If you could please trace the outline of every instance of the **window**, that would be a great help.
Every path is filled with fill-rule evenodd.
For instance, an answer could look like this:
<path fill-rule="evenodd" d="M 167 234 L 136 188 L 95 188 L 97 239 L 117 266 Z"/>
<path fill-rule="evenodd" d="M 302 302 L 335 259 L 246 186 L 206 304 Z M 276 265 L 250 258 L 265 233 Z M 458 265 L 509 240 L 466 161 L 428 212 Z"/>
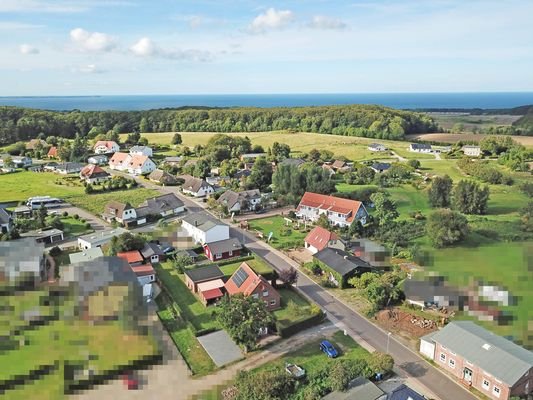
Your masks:
<path fill-rule="evenodd" d="M 263 291 L 263 297 L 267 297 L 269 294 L 268 290 L 264 290 L 266 291 Z"/>
<path fill-rule="evenodd" d="M 446 362 L 446 355 L 444 353 L 440 353 L 440 361 L 444 363 Z"/>
<path fill-rule="evenodd" d="M 490 382 L 486 379 L 483 379 L 482 386 L 483 389 L 485 390 L 489 390 L 490 386 Z"/>
<path fill-rule="evenodd" d="M 228 256 L 231 256 L 229 257 L 233 256 L 233 251 L 229 251 L 228 254 Z"/>
<path fill-rule="evenodd" d="M 219 259 L 222 258 L 222 254 L 221 253 L 217 253 L 215 256 L 215 258 Z"/>
<path fill-rule="evenodd" d="M 253 294 L 252 296 L 254 299 L 258 299 L 259 295 L 256 293 L 257 294 Z"/>
<path fill-rule="evenodd" d="M 455 368 L 455 360 L 450 358 L 449 361 L 449 367 L 451 368 Z"/>
<path fill-rule="evenodd" d="M 493 389 L 493 395 L 495 395 L 497 397 L 501 396 L 500 395 L 500 388 L 496 386 L 494 386 Z"/>
<path fill-rule="evenodd" d="M 270 303 L 270 305 L 273 305 L 271 306 L 276 305 L 276 300 L 271 300 Z"/>

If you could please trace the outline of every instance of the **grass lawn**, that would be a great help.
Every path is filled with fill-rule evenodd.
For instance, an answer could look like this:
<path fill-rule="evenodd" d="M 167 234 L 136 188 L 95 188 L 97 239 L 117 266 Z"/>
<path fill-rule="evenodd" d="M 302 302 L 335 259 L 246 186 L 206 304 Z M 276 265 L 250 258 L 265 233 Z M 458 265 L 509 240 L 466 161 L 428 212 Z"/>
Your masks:
<path fill-rule="evenodd" d="M 183 275 L 178 273 L 176 269 L 172 266 L 170 262 L 154 264 L 158 276 L 168 290 L 171 297 L 176 302 L 183 314 L 184 318 L 193 324 L 196 329 L 221 329 L 219 324 L 212 314 L 217 311 L 215 307 L 205 307 L 192 292 L 188 289 L 183 280 Z"/>
<path fill-rule="evenodd" d="M 293 244 L 297 244 L 298 246 L 302 246 L 307 233 L 299 230 L 297 224 L 293 224 L 293 228 L 291 228 L 291 234 L 287 236 L 282 236 L 280 232 L 283 227 L 285 226 L 286 222 L 282 216 L 273 216 L 271 217 L 263 218 L 250 221 L 250 230 L 253 231 L 257 230 L 263 233 L 265 241 L 271 231 L 273 235 L 269 243 L 275 248 L 285 248 Z"/>
<path fill-rule="evenodd" d="M 129 202 L 133 207 L 137 207 L 142 202 L 151 197 L 159 195 L 158 191 L 152 189 L 140 188 L 135 188 L 133 189 L 116 191 L 104 193 L 100 193 L 88 195 L 75 196 L 69 200 L 71 203 L 96 215 L 100 215 L 104 210 L 105 204 L 113 200 L 119 200 L 122 202 Z"/>
<path fill-rule="evenodd" d="M 375 185 L 360 185 L 348 184 L 344 182 L 341 182 L 336 184 L 336 186 L 337 192 L 342 193 L 350 193 L 356 190 L 360 190 L 368 188 L 379 188 Z"/>
<path fill-rule="evenodd" d="M 81 219 L 76 219 L 70 216 L 66 217 L 62 217 L 61 220 L 64 225 L 64 229 L 63 229 L 65 236 L 78 236 L 94 231 L 90 228 L 86 228 L 85 223 L 80 220 Z"/>
<path fill-rule="evenodd" d="M 282 308 L 273 312 L 277 320 L 278 320 L 282 327 L 285 327 L 308 318 L 312 314 L 311 305 L 306 299 L 294 290 L 282 288 L 284 289 L 277 289 L 281 296 L 281 302 Z M 290 302 L 294 303 L 297 307 L 287 307 Z"/>
<path fill-rule="evenodd" d="M 442 176 L 447 174 L 455 182 L 467 178 L 457 166 L 457 160 L 453 159 L 443 159 L 441 160 L 420 160 L 421 165 L 420 169 L 422 173 L 426 173 L 438 175 Z"/>
<path fill-rule="evenodd" d="M 405 184 L 400 186 L 386 189 L 391 195 L 391 199 L 395 202 L 400 215 L 400 219 L 405 219 L 409 218 L 409 212 L 420 210 L 424 215 L 430 210 L 427 193 L 421 190 L 419 190 L 408 184 Z"/>
<path fill-rule="evenodd" d="M 254 256 L 254 259 L 244 261 L 258 274 L 263 275 L 268 275 L 272 273 L 273 269 L 262 260 L 256 256 Z M 224 273 L 228 277 L 232 275 L 236 271 L 243 261 L 238 261 L 233 263 L 232 263 L 221 266 L 220 268 Z"/>

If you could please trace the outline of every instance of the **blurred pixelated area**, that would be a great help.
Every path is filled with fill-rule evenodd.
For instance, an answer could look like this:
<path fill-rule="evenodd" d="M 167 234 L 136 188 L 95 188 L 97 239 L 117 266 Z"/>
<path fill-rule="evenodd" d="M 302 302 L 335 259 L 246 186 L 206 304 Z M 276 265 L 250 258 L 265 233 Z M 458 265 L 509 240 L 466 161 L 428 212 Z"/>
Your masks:
<path fill-rule="evenodd" d="M 136 281 L 136 277 L 126 263 L 115 257 L 106 257 L 90 262 L 67 266 L 62 270 L 61 279 L 51 282 L 43 280 L 49 267 L 42 245 L 20 241 L 0 244 L 0 397 L 11 399 L 54 399 L 77 393 L 111 379 L 131 379 L 130 386 L 136 384 L 131 372 L 148 368 L 161 362 L 161 345 L 153 333 L 153 326 L 141 288 Z"/>

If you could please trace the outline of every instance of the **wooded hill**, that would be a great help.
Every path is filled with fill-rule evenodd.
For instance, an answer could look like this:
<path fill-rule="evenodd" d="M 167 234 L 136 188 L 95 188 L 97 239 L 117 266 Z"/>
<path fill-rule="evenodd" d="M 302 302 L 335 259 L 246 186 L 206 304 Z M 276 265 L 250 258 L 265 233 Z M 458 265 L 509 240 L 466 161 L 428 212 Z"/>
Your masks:
<path fill-rule="evenodd" d="M 403 139 L 404 135 L 437 131 L 438 127 L 432 118 L 424 114 L 371 105 L 350 105 L 344 106 L 303 107 L 285 108 L 223 108 L 187 107 L 175 109 L 162 109 L 142 111 L 94 111 L 83 112 L 76 110 L 66 112 L 48 111 L 6 106 L 0 107 L 0 144 L 7 144 L 36 137 L 40 134 L 69 138 L 73 138 L 77 132 L 84 136 L 94 137 L 110 130 L 119 133 L 138 131 L 143 132 L 161 132 L 178 131 L 201 132 L 252 132 L 282 130 L 290 130 L 352 136 L 371 137 L 382 139 Z"/>

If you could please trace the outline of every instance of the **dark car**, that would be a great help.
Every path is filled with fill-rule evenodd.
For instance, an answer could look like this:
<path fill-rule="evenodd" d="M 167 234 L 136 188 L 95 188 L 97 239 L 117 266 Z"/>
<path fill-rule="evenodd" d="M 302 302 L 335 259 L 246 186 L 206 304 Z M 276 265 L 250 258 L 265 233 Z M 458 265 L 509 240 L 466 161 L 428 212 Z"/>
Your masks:
<path fill-rule="evenodd" d="M 335 358 L 338 356 L 338 352 L 335 348 L 329 341 L 325 340 L 320 343 L 320 349 L 330 358 Z"/>

